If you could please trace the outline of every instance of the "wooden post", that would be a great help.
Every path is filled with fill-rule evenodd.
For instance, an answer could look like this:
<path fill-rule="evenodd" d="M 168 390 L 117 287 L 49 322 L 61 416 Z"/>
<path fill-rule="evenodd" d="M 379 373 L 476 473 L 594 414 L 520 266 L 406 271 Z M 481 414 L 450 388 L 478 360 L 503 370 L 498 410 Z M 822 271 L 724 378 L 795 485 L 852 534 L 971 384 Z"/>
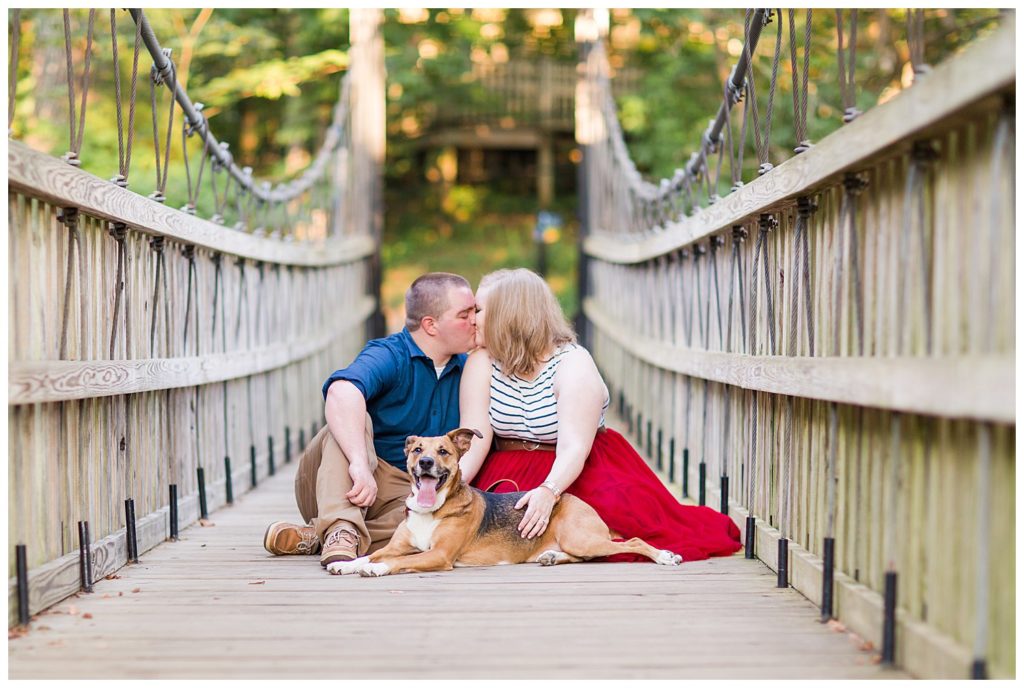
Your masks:
<path fill-rule="evenodd" d="M 377 244 L 377 249 L 369 261 L 368 292 L 377 299 L 377 305 L 367 324 L 367 335 L 370 339 L 385 335 L 385 320 L 380 307 L 382 274 L 380 259 L 380 246 L 383 225 L 382 204 L 382 173 L 385 150 L 385 75 L 383 41 L 379 29 L 383 16 L 380 9 L 351 9 L 350 14 L 352 89 L 352 146 L 356 179 L 351 186 L 352 219 L 356 227 L 368 227 Z"/>

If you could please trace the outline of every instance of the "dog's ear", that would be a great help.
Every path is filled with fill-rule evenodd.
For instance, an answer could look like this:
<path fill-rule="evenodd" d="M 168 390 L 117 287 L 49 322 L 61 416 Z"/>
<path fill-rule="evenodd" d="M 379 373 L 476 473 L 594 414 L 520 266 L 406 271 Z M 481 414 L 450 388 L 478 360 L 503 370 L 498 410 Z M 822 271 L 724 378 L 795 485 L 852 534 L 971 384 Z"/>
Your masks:
<path fill-rule="evenodd" d="M 475 436 L 479 438 L 483 437 L 482 433 L 476 429 L 464 428 L 460 428 L 447 433 L 447 436 L 454 444 L 460 453 L 460 455 L 468 451 L 471 445 L 472 437 Z"/>
<path fill-rule="evenodd" d="M 421 438 L 418 436 L 408 436 L 406 440 L 404 450 L 406 454 L 407 454 L 413 444 Z"/>

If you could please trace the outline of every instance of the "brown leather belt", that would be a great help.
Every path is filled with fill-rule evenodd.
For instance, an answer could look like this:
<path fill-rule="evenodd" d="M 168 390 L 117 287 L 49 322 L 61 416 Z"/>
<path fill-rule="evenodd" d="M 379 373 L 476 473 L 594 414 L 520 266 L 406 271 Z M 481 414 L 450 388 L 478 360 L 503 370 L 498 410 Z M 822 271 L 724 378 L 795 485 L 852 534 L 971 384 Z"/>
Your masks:
<path fill-rule="evenodd" d="M 494 449 L 498 451 L 545 451 L 556 452 L 556 444 L 541 443 L 519 439 L 508 438 L 496 436 L 494 438 Z"/>

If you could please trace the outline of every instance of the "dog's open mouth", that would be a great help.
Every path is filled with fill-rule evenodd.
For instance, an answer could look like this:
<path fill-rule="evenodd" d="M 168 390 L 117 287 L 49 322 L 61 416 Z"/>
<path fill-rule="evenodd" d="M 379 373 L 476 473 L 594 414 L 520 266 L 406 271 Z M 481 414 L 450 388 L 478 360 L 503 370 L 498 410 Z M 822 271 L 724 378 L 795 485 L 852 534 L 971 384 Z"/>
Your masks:
<path fill-rule="evenodd" d="M 425 508 L 430 508 L 434 506 L 437 497 L 437 493 L 442 487 L 449 476 L 449 471 L 441 471 L 439 476 L 429 475 L 430 474 L 413 475 L 417 489 L 416 500 L 418 506 Z"/>

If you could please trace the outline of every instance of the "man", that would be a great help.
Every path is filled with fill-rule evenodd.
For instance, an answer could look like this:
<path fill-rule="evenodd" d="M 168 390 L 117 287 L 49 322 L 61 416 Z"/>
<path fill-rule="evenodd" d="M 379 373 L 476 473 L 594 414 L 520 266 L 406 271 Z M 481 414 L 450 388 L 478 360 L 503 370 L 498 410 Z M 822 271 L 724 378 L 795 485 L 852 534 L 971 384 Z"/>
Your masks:
<path fill-rule="evenodd" d="M 264 547 L 274 555 L 321 553 L 320 565 L 350 560 L 385 546 L 405 516 L 405 499 L 411 492 L 405 468 L 404 446 L 407 435 L 439 436 L 459 426 L 459 385 L 467 351 L 473 346 L 476 327 L 476 304 L 471 287 L 463 277 L 448 273 L 428 273 L 415 280 L 405 295 L 406 327 L 399 333 L 369 342 L 349 366 L 334 372 L 323 384 L 326 424 L 303 452 L 295 479 L 296 502 L 307 525 L 273 522 L 265 533 Z"/>

